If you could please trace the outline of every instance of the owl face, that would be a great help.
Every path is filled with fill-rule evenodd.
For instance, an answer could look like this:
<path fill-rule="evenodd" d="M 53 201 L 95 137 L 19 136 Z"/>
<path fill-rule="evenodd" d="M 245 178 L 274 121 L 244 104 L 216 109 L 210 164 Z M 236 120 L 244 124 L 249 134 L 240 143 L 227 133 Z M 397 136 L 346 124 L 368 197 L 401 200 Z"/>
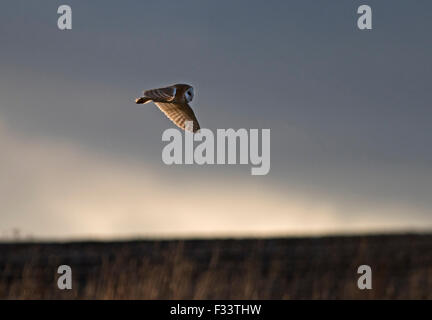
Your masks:
<path fill-rule="evenodd" d="M 189 88 L 189 89 L 185 91 L 185 98 L 187 102 L 191 102 L 193 99 L 194 95 L 194 91 L 192 87 Z"/>

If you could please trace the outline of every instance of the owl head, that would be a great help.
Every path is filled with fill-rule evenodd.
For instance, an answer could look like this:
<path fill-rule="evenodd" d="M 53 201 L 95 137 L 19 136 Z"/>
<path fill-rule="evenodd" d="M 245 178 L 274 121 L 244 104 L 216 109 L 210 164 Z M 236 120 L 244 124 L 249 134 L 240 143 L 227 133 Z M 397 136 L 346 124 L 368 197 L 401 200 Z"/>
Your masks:
<path fill-rule="evenodd" d="M 185 92 L 185 98 L 187 102 L 191 102 L 192 101 L 194 96 L 194 92 L 193 87 L 189 87 Z"/>

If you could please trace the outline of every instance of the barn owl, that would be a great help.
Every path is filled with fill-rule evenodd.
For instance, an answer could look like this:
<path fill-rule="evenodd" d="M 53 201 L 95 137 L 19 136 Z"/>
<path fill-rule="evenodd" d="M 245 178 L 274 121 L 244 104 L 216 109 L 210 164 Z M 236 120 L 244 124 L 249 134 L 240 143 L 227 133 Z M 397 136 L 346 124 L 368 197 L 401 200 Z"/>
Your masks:
<path fill-rule="evenodd" d="M 144 91 L 143 96 L 135 100 L 136 104 L 145 104 L 149 102 L 154 102 L 165 115 L 175 124 L 182 129 L 194 132 L 197 132 L 200 128 L 198 121 L 193 111 L 189 105 L 194 96 L 194 91 L 192 86 L 184 84 L 176 84 L 171 86 L 157 89 L 153 89 Z M 193 125 L 188 125 L 191 121 Z"/>

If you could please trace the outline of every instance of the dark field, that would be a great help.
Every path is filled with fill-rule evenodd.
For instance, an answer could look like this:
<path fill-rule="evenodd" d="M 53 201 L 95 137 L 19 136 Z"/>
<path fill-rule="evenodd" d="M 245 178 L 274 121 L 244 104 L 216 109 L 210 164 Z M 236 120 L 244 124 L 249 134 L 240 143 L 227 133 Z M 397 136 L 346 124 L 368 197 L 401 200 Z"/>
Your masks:
<path fill-rule="evenodd" d="M 432 299 L 432 235 L 389 235 L 385 236 L 369 236 L 244 240 L 137 241 L 130 242 L 34 243 L 0 244 L 0 299 L 7 299 Z M 63 264 L 71 266 L 73 273 L 73 289 L 65 292 L 57 289 L 57 267 Z M 371 265 L 373 273 L 373 290 L 359 290 L 357 286 L 357 267 L 362 264 Z"/>

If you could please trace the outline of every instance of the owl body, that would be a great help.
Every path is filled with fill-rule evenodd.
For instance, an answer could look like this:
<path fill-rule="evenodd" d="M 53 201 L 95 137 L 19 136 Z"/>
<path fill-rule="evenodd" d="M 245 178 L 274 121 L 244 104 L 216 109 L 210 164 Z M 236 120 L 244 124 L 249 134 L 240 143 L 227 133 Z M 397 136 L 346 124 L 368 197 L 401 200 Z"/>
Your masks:
<path fill-rule="evenodd" d="M 136 104 L 145 104 L 153 101 L 165 115 L 181 129 L 195 132 L 201 129 L 194 113 L 189 104 L 193 99 L 194 95 L 194 91 L 192 86 L 185 84 L 176 84 L 171 86 L 162 88 L 147 90 L 143 92 L 143 97 L 136 99 Z M 186 126 L 186 122 L 192 122 L 192 126 Z"/>

